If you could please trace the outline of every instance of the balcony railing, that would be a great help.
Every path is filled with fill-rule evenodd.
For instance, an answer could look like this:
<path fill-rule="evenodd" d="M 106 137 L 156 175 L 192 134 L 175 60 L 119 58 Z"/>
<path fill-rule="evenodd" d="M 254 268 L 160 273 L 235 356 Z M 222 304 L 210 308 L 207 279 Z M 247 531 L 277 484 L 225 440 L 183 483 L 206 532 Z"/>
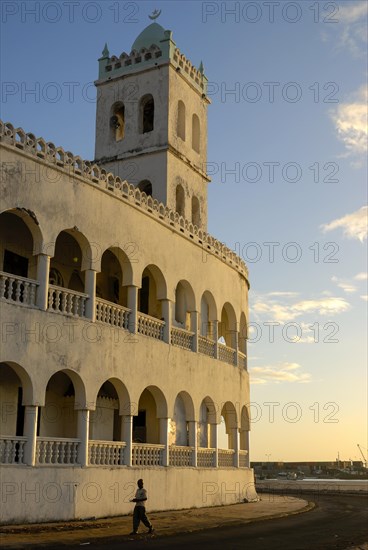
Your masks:
<path fill-rule="evenodd" d="M 126 442 L 118 442 L 95 440 L 89 440 L 89 464 L 93 465 L 116 466 L 124 464 L 124 450 L 126 446 Z"/>
<path fill-rule="evenodd" d="M 163 452 L 166 446 L 158 444 L 136 443 L 132 443 L 132 466 L 159 466 L 163 465 Z"/>
<path fill-rule="evenodd" d="M 13 436 L 0 436 L 0 464 L 22 464 L 24 456 L 24 446 L 27 441 L 27 437 Z"/>
<path fill-rule="evenodd" d="M 0 298 L 9 301 L 14 302 L 17 304 L 25 306 L 35 306 L 36 294 L 36 289 L 39 284 L 38 281 L 26 278 L 0 271 Z"/>
<path fill-rule="evenodd" d="M 123 306 L 115 304 L 111 302 L 98 298 L 96 300 L 96 320 L 113 326 L 128 329 L 129 314 L 131 313 L 131 310 Z"/>
<path fill-rule="evenodd" d="M 171 332 L 171 344 L 188 350 L 193 350 L 193 339 L 194 333 L 188 331 L 184 329 L 177 327 L 172 327 Z"/>
<path fill-rule="evenodd" d="M 78 448 L 80 443 L 79 439 L 60 438 L 48 437 L 37 437 L 36 446 L 36 464 L 43 464 L 62 465 L 69 464 L 78 464 Z"/>
<path fill-rule="evenodd" d="M 194 449 L 193 447 L 185 446 L 181 446 L 171 445 L 169 448 L 169 460 L 170 466 L 183 467 L 193 466 L 193 461 Z"/>
<path fill-rule="evenodd" d="M 79 317 L 85 317 L 85 306 L 88 295 L 83 293 L 60 287 L 53 285 L 49 285 L 48 300 L 48 309 L 65 315 L 69 315 Z"/>
<path fill-rule="evenodd" d="M 238 352 L 238 365 L 244 369 L 247 369 L 247 359 L 245 354 L 239 351 Z"/>
<path fill-rule="evenodd" d="M 244 468 L 249 467 L 248 455 L 248 451 L 246 450 L 239 450 L 239 467 Z"/>
<path fill-rule="evenodd" d="M 218 449 L 218 466 L 221 467 L 234 467 L 234 459 L 235 451 L 232 449 Z"/>
<path fill-rule="evenodd" d="M 208 338 L 201 335 L 199 335 L 198 338 L 198 351 L 203 354 L 207 355 L 211 357 L 215 357 L 215 347 L 216 345 L 214 341 Z"/>
<path fill-rule="evenodd" d="M 138 311 L 137 320 L 137 330 L 140 334 L 154 338 L 159 340 L 163 340 L 163 333 L 165 322 L 158 319 L 142 313 Z"/>
<path fill-rule="evenodd" d="M 198 448 L 197 453 L 197 467 L 206 467 L 211 468 L 215 466 L 215 456 L 216 450 L 213 448 Z"/>
<path fill-rule="evenodd" d="M 218 344 L 219 354 L 219 359 L 232 365 L 236 364 L 235 363 L 235 356 L 236 352 L 234 349 L 227 346 L 221 343 Z"/>

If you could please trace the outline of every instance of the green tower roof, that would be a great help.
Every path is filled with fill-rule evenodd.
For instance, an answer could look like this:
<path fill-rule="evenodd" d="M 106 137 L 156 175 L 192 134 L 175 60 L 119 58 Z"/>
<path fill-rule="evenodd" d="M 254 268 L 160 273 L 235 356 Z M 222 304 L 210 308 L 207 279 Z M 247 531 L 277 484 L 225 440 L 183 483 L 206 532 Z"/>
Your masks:
<path fill-rule="evenodd" d="M 153 44 L 160 45 L 160 41 L 165 39 L 165 29 L 160 25 L 154 22 L 146 27 L 139 35 L 134 42 L 132 46 L 132 50 L 140 51 L 143 48 L 149 48 Z"/>

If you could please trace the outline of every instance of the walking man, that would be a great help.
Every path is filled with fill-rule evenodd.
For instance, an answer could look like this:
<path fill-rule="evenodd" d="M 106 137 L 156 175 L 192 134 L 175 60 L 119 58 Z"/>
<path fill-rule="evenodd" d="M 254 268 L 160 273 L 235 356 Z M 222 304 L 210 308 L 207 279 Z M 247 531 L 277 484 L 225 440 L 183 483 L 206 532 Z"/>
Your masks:
<path fill-rule="evenodd" d="M 139 479 L 137 483 L 138 487 L 135 496 L 136 497 L 130 501 L 136 503 L 134 510 L 133 517 L 133 531 L 129 534 L 133 535 L 137 534 L 140 521 L 142 521 L 145 526 L 149 528 L 148 533 L 152 533 L 154 530 L 152 525 L 146 516 L 145 503 L 147 499 L 147 492 L 143 485 L 143 479 Z"/>

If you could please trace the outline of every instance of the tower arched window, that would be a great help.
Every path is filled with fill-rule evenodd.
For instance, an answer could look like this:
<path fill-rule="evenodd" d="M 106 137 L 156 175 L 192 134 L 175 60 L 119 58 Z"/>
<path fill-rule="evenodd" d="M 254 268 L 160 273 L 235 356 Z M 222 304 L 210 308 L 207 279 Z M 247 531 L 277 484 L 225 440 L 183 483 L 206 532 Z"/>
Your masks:
<path fill-rule="evenodd" d="M 178 212 L 180 216 L 186 217 L 185 216 L 185 196 L 183 187 L 179 184 L 176 188 L 176 212 Z"/>
<path fill-rule="evenodd" d="M 152 196 L 152 183 L 148 180 L 142 180 L 137 186 L 139 190 L 143 192 L 148 196 Z"/>
<path fill-rule="evenodd" d="M 177 129 L 177 134 L 184 142 L 186 137 L 186 135 L 185 137 L 186 131 L 186 113 L 185 104 L 180 99 L 178 102 L 178 108 Z"/>
<path fill-rule="evenodd" d="M 200 227 L 200 204 L 198 199 L 195 195 L 192 198 L 192 223 L 198 227 Z"/>
<path fill-rule="evenodd" d="M 151 94 L 148 94 L 141 99 L 140 106 L 139 114 L 140 118 L 140 133 L 147 133 L 153 131 L 154 127 L 154 100 Z"/>
<path fill-rule="evenodd" d="M 115 141 L 120 141 L 124 138 L 125 132 L 125 107 L 122 102 L 118 102 L 112 107 L 110 121 L 110 125 L 112 136 Z"/>
<path fill-rule="evenodd" d="M 200 151 L 200 124 L 199 117 L 195 114 L 193 114 L 192 119 L 192 147 L 198 154 Z"/>

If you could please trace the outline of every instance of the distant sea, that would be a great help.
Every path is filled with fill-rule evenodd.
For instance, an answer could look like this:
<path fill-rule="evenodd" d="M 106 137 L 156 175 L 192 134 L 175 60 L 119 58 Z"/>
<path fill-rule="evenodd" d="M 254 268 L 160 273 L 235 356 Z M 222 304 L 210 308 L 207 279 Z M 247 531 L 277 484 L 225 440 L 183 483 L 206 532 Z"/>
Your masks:
<path fill-rule="evenodd" d="M 368 492 L 368 480 L 350 480 L 332 479 L 310 478 L 306 478 L 302 479 L 292 480 L 282 479 L 278 479 L 256 480 L 256 489 L 262 489 L 264 490 L 268 488 L 273 491 L 278 489 L 293 490 L 300 490 L 302 493 L 303 490 L 332 491 L 341 491 Z"/>

